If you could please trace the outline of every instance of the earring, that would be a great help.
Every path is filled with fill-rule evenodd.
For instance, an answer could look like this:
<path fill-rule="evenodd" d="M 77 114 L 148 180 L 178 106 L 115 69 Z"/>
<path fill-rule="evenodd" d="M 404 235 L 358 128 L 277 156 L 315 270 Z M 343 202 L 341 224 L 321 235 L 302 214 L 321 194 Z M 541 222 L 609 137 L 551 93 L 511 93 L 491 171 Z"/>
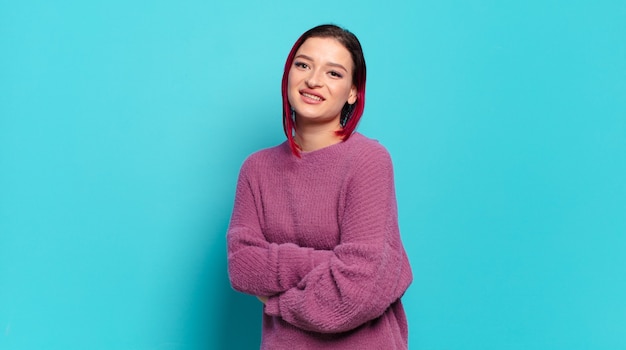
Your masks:
<path fill-rule="evenodd" d="M 341 117 L 340 119 L 340 123 L 342 127 L 345 127 L 348 121 L 352 116 L 354 109 L 354 104 L 348 104 L 346 103 L 342 109 Z"/>
<path fill-rule="evenodd" d="M 295 109 L 292 107 L 290 107 L 291 113 L 291 118 L 294 123 L 295 123 L 296 115 Z"/>

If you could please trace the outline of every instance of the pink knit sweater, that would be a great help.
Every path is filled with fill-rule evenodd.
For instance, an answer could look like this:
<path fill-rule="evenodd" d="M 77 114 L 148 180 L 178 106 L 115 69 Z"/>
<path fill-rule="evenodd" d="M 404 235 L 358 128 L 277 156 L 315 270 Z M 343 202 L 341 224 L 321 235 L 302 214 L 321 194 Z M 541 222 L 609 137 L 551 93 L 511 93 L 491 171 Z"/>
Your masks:
<path fill-rule="evenodd" d="M 302 153 L 302 159 L 294 156 L 286 143 L 254 153 L 243 163 L 238 181 L 234 208 L 227 236 L 229 277 L 234 289 L 249 294 L 269 297 L 264 309 L 261 349 L 361 349 L 406 349 L 408 334 L 406 318 L 400 299 L 412 281 L 410 266 L 399 235 L 392 163 L 386 148 L 356 132 L 346 141 L 316 151 Z"/>

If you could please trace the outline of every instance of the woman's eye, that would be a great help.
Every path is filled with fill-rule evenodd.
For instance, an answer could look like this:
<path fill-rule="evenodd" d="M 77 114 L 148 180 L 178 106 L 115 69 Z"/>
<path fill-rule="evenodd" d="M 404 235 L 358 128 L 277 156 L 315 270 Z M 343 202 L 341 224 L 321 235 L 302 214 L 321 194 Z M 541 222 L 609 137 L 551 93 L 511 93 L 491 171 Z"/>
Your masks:
<path fill-rule="evenodd" d="M 295 62 L 295 66 L 299 68 L 306 69 L 309 67 L 306 63 L 302 62 Z"/>
<path fill-rule="evenodd" d="M 340 78 L 342 78 L 342 75 L 339 73 L 335 71 L 331 71 L 329 74 L 333 77 Z"/>

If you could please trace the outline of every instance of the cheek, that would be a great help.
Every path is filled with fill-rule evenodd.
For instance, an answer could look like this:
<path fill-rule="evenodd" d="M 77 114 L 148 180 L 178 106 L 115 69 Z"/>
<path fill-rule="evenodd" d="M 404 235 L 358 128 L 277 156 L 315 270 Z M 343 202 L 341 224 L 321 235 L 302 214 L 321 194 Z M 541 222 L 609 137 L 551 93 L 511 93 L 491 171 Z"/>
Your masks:
<path fill-rule="evenodd" d="M 299 80 L 297 72 L 294 72 L 294 70 L 290 70 L 289 74 L 288 75 L 287 87 L 288 91 L 290 91 L 295 88 L 297 88 L 298 82 Z"/>
<path fill-rule="evenodd" d="M 338 85 L 335 90 L 339 96 L 343 99 L 344 98 L 347 100 L 351 92 L 352 85 L 351 84 L 347 84 L 341 83 L 343 84 Z"/>
<path fill-rule="evenodd" d="M 287 87 L 287 94 L 288 100 L 291 105 L 293 105 L 294 100 L 296 92 L 294 91 L 295 87 L 295 82 L 296 80 L 291 70 L 288 76 Z"/>
<path fill-rule="evenodd" d="M 292 71 L 289 71 L 289 75 L 287 77 L 287 96 L 289 97 L 290 103 L 291 101 L 291 94 L 292 94 L 291 90 L 293 90 L 294 80 Z"/>

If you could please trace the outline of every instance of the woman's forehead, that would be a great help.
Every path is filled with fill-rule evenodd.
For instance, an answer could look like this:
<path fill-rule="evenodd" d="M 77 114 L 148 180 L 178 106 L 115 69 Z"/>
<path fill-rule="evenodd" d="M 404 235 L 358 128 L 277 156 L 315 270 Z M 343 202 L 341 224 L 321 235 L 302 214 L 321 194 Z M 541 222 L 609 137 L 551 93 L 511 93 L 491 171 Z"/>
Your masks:
<path fill-rule="evenodd" d="M 330 62 L 344 65 L 349 69 L 353 67 L 352 57 L 349 51 L 341 42 L 334 38 L 330 37 L 312 37 L 305 40 L 296 53 L 296 57 L 301 56 L 306 56 L 306 58 L 324 63 Z"/>

